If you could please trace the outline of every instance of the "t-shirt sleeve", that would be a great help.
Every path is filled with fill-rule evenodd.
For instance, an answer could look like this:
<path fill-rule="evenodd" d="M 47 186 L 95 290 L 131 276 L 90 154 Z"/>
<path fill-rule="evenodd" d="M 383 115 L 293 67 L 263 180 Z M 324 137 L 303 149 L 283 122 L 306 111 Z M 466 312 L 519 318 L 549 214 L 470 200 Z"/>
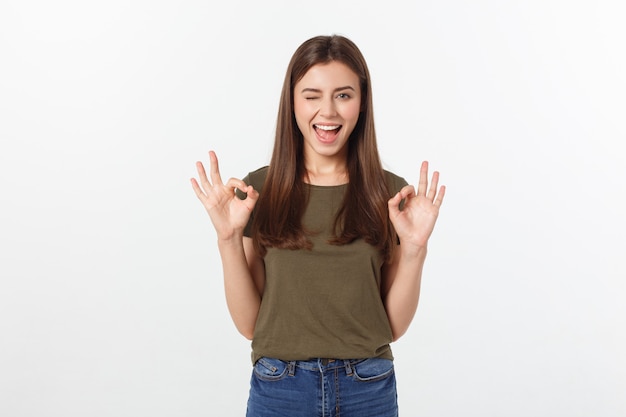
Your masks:
<path fill-rule="evenodd" d="M 408 185 L 408 182 L 402 177 L 396 175 L 390 172 L 387 172 L 389 186 L 391 194 L 390 198 L 400 191 L 404 186 Z M 405 200 L 403 199 L 400 204 L 400 209 L 402 210 Z M 399 246 L 400 242 L 398 237 L 396 237 L 396 242 Z"/>
<path fill-rule="evenodd" d="M 262 193 L 262 189 L 267 173 L 267 166 L 254 171 L 247 174 L 242 180 L 248 185 L 252 185 L 257 192 Z M 252 223 L 255 215 L 256 209 L 253 210 L 247 224 L 244 228 L 243 235 L 246 237 L 252 237 Z M 245 199 L 247 194 L 240 191 L 241 190 L 236 190 L 237 196 L 241 199 Z"/>
<path fill-rule="evenodd" d="M 254 213 L 254 209 L 245 227 L 244 228 L 243 235 L 246 237 L 251 237 L 251 229 Z M 243 200 L 247 197 L 246 193 L 243 192 L 238 189 L 236 191 L 237 197 Z M 249 185 L 251 180 L 250 179 L 250 173 L 243 178 L 243 182 L 244 182 Z"/>
<path fill-rule="evenodd" d="M 387 171 L 386 173 L 390 194 L 391 192 L 390 198 L 394 196 L 398 192 L 405 186 L 409 184 L 404 178 Z M 403 200 L 400 207 L 402 207 L 404 200 Z"/>
<path fill-rule="evenodd" d="M 394 176 L 394 191 L 393 189 L 394 194 L 400 191 L 404 186 L 408 185 L 408 182 L 403 178 L 398 176 Z"/>

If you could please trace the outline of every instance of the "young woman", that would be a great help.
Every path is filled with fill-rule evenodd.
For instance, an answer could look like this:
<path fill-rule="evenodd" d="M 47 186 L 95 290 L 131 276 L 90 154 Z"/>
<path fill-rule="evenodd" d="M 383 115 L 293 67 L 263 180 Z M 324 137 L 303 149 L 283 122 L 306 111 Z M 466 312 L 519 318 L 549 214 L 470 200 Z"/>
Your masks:
<path fill-rule="evenodd" d="M 378 417 L 397 416 L 396 386 L 390 344 L 405 333 L 416 311 L 428 239 L 432 233 L 446 189 L 438 186 L 438 172 L 434 172 L 429 186 L 427 161 L 422 163 L 417 191 L 402 178 L 383 170 L 377 149 L 369 72 L 363 56 L 354 43 L 342 36 L 321 36 L 307 40 L 296 51 L 289 64 L 282 91 L 273 152 L 270 165 L 249 173 L 243 180 L 233 178 L 222 182 L 215 153 L 211 151 L 209 179 L 201 162 L 196 163 L 200 181 L 191 180 L 194 191 L 206 209 L 217 232 L 218 246 L 223 266 L 227 304 L 234 323 L 241 334 L 252 341 L 253 369 L 247 416 L 307 416 Z"/>

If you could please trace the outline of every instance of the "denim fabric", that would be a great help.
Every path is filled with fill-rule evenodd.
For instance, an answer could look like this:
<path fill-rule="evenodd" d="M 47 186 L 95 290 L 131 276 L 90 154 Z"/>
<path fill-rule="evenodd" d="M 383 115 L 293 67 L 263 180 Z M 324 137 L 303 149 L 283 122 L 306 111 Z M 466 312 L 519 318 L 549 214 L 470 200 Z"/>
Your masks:
<path fill-rule="evenodd" d="M 247 417 L 398 417 L 396 383 L 392 360 L 375 358 L 356 360 L 344 360 L 318 359 L 306 361 L 284 361 L 268 358 L 260 358 L 254 366 L 248 403 Z"/>

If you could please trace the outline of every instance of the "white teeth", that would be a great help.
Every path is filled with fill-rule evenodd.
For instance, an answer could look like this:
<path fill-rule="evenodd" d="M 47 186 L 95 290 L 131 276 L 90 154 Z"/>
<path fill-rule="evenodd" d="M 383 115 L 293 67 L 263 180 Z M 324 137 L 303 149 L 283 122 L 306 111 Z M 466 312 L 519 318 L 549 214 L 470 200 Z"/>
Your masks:
<path fill-rule="evenodd" d="M 341 127 L 341 125 L 330 126 L 322 125 L 314 125 L 315 127 L 320 129 L 323 130 L 328 131 L 335 130 Z"/>

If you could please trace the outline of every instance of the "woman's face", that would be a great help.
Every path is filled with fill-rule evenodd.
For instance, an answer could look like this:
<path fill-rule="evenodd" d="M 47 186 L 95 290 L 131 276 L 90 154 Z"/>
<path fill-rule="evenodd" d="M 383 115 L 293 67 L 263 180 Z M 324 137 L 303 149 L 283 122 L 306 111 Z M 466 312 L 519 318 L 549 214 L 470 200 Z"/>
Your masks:
<path fill-rule="evenodd" d="M 307 163 L 322 163 L 340 158 L 344 161 L 347 157 L 347 142 L 358 120 L 361 106 L 361 95 L 359 79 L 356 73 L 344 64 L 336 61 L 325 64 L 317 64 L 310 68 L 294 87 L 294 111 L 297 124 L 304 138 L 304 158 Z"/>

